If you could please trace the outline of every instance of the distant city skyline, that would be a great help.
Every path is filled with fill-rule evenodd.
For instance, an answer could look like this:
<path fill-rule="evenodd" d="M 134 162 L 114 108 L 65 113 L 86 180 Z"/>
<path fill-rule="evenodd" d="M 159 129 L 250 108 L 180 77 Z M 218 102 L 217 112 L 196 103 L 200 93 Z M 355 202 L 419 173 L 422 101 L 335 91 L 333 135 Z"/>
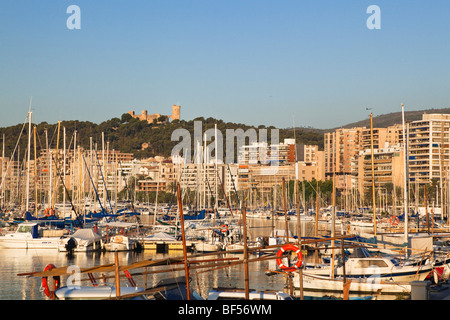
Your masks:
<path fill-rule="evenodd" d="M 29 0 L 7 1 L 0 4 L 0 128 L 25 122 L 31 96 L 34 122 L 55 123 L 59 120 L 76 120 L 100 123 L 129 111 L 170 114 L 172 105 L 181 105 L 181 119 L 190 120 L 199 117 L 213 117 L 224 121 L 254 125 L 272 125 L 280 128 L 298 127 L 333 128 L 367 118 L 370 112 L 377 115 L 401 111 L 401 103 L 405 103 L 405 111 L 450 107 L 450 81 L 449 2 L 444 0 L 424 1 L 385 0 L 357 1 L 222 1 L 89 1 L 83 0 L 38 2 Z M 367 26 L 374 15 L 366 10 L 375 4 L 380 10 L 379 29 L 371 29 Z M 74 5 L 80 9 L 79 16 L 67 9 Z M 69 28 L 79 22 L 79 28 Z"/>

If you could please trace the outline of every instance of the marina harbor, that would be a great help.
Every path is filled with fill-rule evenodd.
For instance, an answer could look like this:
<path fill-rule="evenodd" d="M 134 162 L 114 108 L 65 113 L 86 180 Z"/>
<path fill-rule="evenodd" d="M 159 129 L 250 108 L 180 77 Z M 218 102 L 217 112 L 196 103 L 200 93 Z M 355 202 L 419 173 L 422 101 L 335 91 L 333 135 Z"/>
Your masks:
<path fill-rule="evenodd" d="M 360 320 L 374 310 L 384 317 L 418 317 L 419 301 L 427 303 L 433 316 L 446 309 L 432 307 L 433 302 L 450 300 L 450 41 L 450 1 L 267 1 L 129 1 L 1 1 L 0 22 L 0 299 L 6 310 L 55 315 L 65 317 L 88 312 L 88 317 L 153 316 L 158 312 L 166 318 L 210 318 L 217 320 L 239 317 L 303 317 L 310 312 L 321 318 L 345 316 Z"/>
<path fill-rule="evenodd" d="M 151 215 L 140 216 L 139 222 L 123 222 L 99 223 L 91 228 L 81 228 L 71 234 L 58 235 L 44 224 L 36 222 L 19 222 L 15 230 L 0 238 L 2 267 L 1 280 L 3 289 L 0 299 L 31 299 L 36 300 L 59 299 L 135 299 L 154 300 L 163 299 L 206 300 L 215 299 L 308 300 L 374 300 L 447 299 L 447 280 L 450 273 L 448 256 L 444 246 L 447 232 L 412 233 L 409 250 L 400 239 L 404 235 L 393 232 L 378 232 L 377 241 L 370 234 L 370 227 L 356 227 L 351 234 L 345 223 L 337 224 L 335 237 L 331 237 L 332 227 L 329 220 L 318 220 L 319 237 L 315 237 L 316 222 L 308 219 L 286 219 L 282 216 L 259 216 L 255 215 L 245 218 L 248 242 L 236 235 L 242 233 L 243 221 L 226 215 L 217 218 L 215 228 L 207 214 L 202 220 L 185 222 L 185 240 L 178 234 L 169 232 L 178 228 L 166 228 L 166 233 L 157 227 L 153 233 L 153 221 L 160 219 Z M 79 283 L 70 286 L 71 270 L 77 270 Z M 200 237 L 195 233 L 204 234 L 205 229 L 209 232 L 211 239 Z M 299 231 L 304 235 L 301 240 L 293 233 Z M 136 216 L 125 217 L 124 220 L 136 220 Z M 178 294 L 170 294 L 169 286 Z M 186 275 L 190 283 L 186 287 Z M 204 242 L 210 244 L 205 250 Z"/>
<path fill-rule="evenodd" d="M 334 164 L 323 162 L 323 152 L 331 154 L 337 150 L 326 146 L 324 152 L 316 147 L 297 144 L 295 139 L 286 138 L 282 144 L 254 148 L 250 145 L 237 146 L 239 164 L 222 164 L 216 156 L 208 159 L 208 148 L 199 144 L 195 152 L 199 154 L 195 163 L 186 163 L 186 158 L 175 155 L 138 161 L 130 155 L 111 150 L 102 135 L 101 149 L 90 137 L 89 149 L 76 144 L 76 130 L 67 145 L 67 133 L 60 121 L 55 127 L 56 149 L 49 144 L 37 154 L 38 137 L 29 112 L 23 128 L 28 127 L 27 134 L 19 134 L 17 142 L 27 138 L 27 160 L 21 166 L 13 151 L 11 158 L 2 157 L 0 253 L 2 289 L 0 299 L 35 300 L 131 299 L 136 300 L 441 300 L 447 299 L 450 270 L 450 227 L 448 223 L 446 164 L 441 162 L 442 180 L 430 182 L 416 173 L 412 179 L 403 174 L 412 165 L 401 151 L 376 159 L 378 149 L 374 149 L 374 128 L 370 128 L 370 153 L 364 150 L 366 129 L 361 130 L 362 144 L 358 160 L 352 163 L 360 168 L 348 174 L 337 170 Z M 423 120 L 439 120 L 442 128 L 450 123 L 447 115 L 423 115 Z M 255 157 L 261 159 L 270 155 L 271 160 L 265 164 L 252 162 Z M 313 177 L 307 180 L 302 166 L 307 163 Z M 325 134 L 326 142 L 345 143 L 331 135 Z M 309 153 L 309 162 L 299 161 L 305 154 Z M 173 112 L 179 117 L 180 107 L 174 105 Z M 405 131 L 397 131 L 397 137 L 405 137 Z M 129 112 L 127 119 L 138 116 Z M 410 192 L 401 192 L 405 185 Z M 400 143 L 395 148 L 406 148 Z"/>

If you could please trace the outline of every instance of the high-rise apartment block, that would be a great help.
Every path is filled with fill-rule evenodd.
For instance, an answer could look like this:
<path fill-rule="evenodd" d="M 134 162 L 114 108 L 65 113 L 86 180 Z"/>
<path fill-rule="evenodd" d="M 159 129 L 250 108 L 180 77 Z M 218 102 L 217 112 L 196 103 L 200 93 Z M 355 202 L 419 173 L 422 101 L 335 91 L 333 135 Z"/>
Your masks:
<path fill-rule="evenodd" d="M 374 160 L 373 168 L 375 179 L 375 184 L 377 188 L 386 183 L 391 183 L 395 186 L 403 186 L 404 174 L 404 141 L 403 124 L 397 124 L 384 128 L 372 128 L 360 127 L 348 129 L 339 129 L 324 134 L 325 172 L 327 178 L 336 177 L 337 187 L 341 189 L 354 188 L 358 188 L 361 194 L 372 186 L 372 143 Z M 421 120 L 406 122 L 405 127 L 408 150 L 407 160 L 408 176 L 409 181 L 421 185 L 430 183 L 434 179 L 439 179 L 447 176 L 449 169 L 449 146 L 450 114 L 423 114 Z"/>
<path fill-rule="evenodd" d="M 424 114 L 421 120 L 409 123 L 408 134 L 409 175 L 410 181 L 416 181 L 420 184 L 428 183 L 433 179 L 439 179 L 446 176 L 449 168 L 449 144 L 450 114 Z"/>

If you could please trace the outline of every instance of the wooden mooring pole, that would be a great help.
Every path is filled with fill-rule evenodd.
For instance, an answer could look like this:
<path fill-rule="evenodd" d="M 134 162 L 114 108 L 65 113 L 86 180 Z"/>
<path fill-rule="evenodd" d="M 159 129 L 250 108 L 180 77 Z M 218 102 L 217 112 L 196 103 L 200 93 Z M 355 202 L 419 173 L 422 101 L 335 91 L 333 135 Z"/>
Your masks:
<path fill-rule="evenodd" d="M 248 256 L 247 237 L 247 233 L 246 216 L 246 212 L 245 201 L 243 201 L 242 212 L 243 226 L 243 230 L 244 250 L 244 268 L 245 276 L 244 274 L 245 290 L 245 299 L 249 301 L 249 277 L 248 260 Z"/>
<path fill-rule="evenodd" d="M 184 221 L 183 211 L 182 204 L 181 195 L 180 184 L 177 184 L 178 205 L 180 214 L 180 219 L 182 235 L 183 249 L 184 262 L 185 270 L 186 284 L 187 296 L 187 300 L 190 300 L 190 294 L 189 277 L 190 279 L 189 272 L 189 266 L 187 257 L 186 242 L 185 236 Z"/>

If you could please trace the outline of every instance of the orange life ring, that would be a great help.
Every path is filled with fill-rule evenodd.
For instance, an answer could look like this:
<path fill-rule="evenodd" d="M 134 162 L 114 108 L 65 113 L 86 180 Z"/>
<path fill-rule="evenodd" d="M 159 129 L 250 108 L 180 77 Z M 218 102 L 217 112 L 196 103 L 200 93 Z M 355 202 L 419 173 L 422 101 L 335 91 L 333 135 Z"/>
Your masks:
<path fill-rule="evenodd" d="M 277 253 L 277 257 L 278 257 L 276 261 L 278 265 L 282 270 L 290 272 L 294 271 L 299 268 L 301 267 L 303 261 L 303 257 L 300 249 L 297 247 L 293 245 L 284 245 Z M 291 267 L 286 266 L 282 263 L 281 258 L 284 252 L 286 252 L 287 251 L 293 251 L 296 253 L 298 258 L 296 263 L 295 266 Z"/>
<path fill-rule="evenodd" d="M 396 216 L 391 216 L 389 220 L 389 223 L 392 225 L 398 225 L 399 223 L 399 218 Z M 396 219 L 393 219 L 394 218 Z"/>
<path fill-rule="evenodd" d="M 42 286 L 44 290 L 45 295 L 50 298 L 54 298 L 54 291 L 51 291 L 48 286 L 48 277 L 42 277 Z M 60 286 L 60 276 L 54 276 L 53 279 L 53 290 L 55 290 L 59 288 Z M 57 268 L 52 264 L 50 264 L 45 267 L 44 271 L 49 271 L 55 268 Z"/>
<path fill-rule="evenodd" d="M 229 231 L 228 230 L 228 226 L 226 225 L 222 225 L 220 231 L 225 232 Z"/>

